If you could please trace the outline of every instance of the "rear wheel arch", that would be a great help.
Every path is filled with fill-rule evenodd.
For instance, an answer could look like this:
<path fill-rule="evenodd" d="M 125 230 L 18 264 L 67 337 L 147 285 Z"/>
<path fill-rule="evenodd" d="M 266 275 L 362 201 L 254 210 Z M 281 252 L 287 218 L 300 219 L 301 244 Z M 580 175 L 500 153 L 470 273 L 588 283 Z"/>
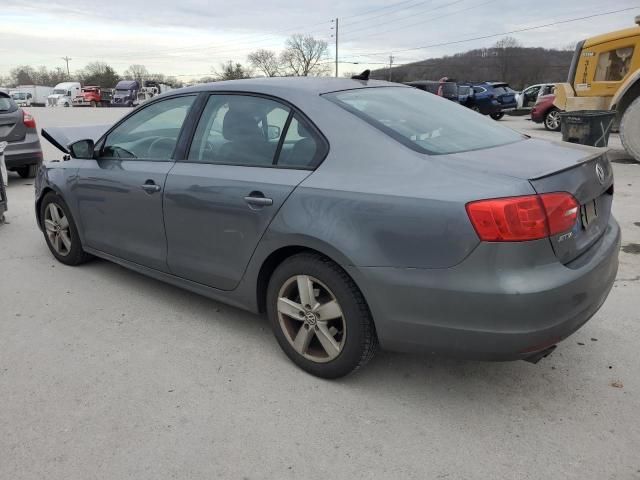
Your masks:
<path fill-rule="evenodd" d="M 318 254 L 341 267 L 341 263 L 335 255 L 330 255 L 318 249 L 301 245 L 287 245 L 279 248 L 270 253 L 263 261 L 256 279 L 256 296 L 258 311 L 262 313 L 266 312 L 266 304 L 268 284 L 274 272 L 279 265 L 287 259 L 297 254 L 304 253 Z M 360 289 L 354 279 L 350 276 L 345 272 L 354 283 L 359 290 Z"/>

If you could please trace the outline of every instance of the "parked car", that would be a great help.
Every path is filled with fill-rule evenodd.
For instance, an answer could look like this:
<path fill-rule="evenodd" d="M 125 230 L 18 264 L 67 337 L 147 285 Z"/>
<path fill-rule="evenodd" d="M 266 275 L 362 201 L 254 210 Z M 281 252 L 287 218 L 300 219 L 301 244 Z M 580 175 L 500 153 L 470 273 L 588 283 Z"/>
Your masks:
<path fill-rule="evenodd" d="M 411 86 L 416 88 L 445 98 L 452 101 L 458 102 L 458 86 L 456 82 L 450 81 L 441 81 L 419 80 L 417 81 L 405 82 L 405 85 Z"/>
<path fill-rule="evenodd" d="M 539 96 L 552 94 L 556 84 L 548 83 L 540 84 L 532 85 L 526 88 L 521 92 L 517 92 L 515 98 L 516 96 L 517 109 L 531 109 L 536 102 Z"/>
<path fill-rule="evenodd" d="M 497 100 L 500 107 L 500 111 L 490 115 L 495 120 L 499 120 L 503 117 L 505 112 L 510 111 L 515 109 L 517 105 L 515 97 L 516 93 L 513 89 L 511 89 L 507 83 L 501 82 L 485 82 L 478 85 L 474 85 L 474 91 L 476 87 L 483 89 Z"/>
<path fill-rule="evenodd" d="M 370 360 L 379 342 L 384 349 L 441 353 L 490 360 L 525 359 L 536 362 L 581 326 L 600 308 L 613 284 L 617 269 L 621 230 L 612 215 L 613 179 L 611 164 L 600 149 L 533 139 L 498 125 L 448 101 L 399 84 L 364 80 L 284 77 L 221 82 L 178 90 L 148 101 L 110 127 L 62 127 L 43 130 L 43 134 L 70 156 L 69 160 L 45 164 L 36 181 L 37 221 L 52 255 L 66 265 L 77 265 L 96 255 L 142 273 L 250 311 L 266 312 L 281 348 L 298 366 L 315 375 L 331 378 L 347 374 Z"/>
<path fill-rule="evenodd" d="M 12 97 L 0 91 L 0 142 L 9 142 L 4 151 L 6 168 L 17 173 L 24 178 L 34 178 L 38 168 L 42 161 L 43 156 L 34 118 L 30 114 L 18 107 Z"/>
<path fill-rule="evenodd" d="M 539 97 L 531 112 L 531 120 L 537 123 L 543 123 L 546 129 L 552 131 L 561 131 L 561 118 L 560 113 L 562 112 L 554 105 L 555 97 L 554 93 L 548 95 L 544 95 Z"/>
<path fill-rule="evenodd" d="M 482 86 L 475 86 L 472 84 L 464 84 L 459 85 L 458 92 L 459 103 L 482 115 L 488 115 L 495 117 L 501 116 L 501 107 L 495 96 Z"/>

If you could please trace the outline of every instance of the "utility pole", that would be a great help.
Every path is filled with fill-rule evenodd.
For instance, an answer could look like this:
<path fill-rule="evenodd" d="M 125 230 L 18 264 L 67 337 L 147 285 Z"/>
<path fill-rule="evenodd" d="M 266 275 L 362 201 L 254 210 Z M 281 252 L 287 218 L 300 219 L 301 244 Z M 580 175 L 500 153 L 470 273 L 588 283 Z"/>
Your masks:
<path fill-rule="evenodd" d="M 67 72 L 68 77 L 70 77 L 69 62 L 70 60 L 71 62 L 72 58 L 71 58 L 67 56 L 61 58 L 66 62 L 66 66 Z"/>
<path fill-rule="evenodd" d="M 338 69 L 339 69 L 338 64 L 338 51 L 339 31 L 339 20 L 337 17 L 335 21 L 336 27 L 336 36 L 335 41 L 336 39 L 335 52 L 335 77 L 337 78 L 339 74 Z"/>
<path fill-rule="evenodd" d="M 392 67 L 394 59 L 394 57 L 395 56 L 391 55 L 389 57 L 389 71 L 388 80 L 391 81 L 392 79 Z"/>

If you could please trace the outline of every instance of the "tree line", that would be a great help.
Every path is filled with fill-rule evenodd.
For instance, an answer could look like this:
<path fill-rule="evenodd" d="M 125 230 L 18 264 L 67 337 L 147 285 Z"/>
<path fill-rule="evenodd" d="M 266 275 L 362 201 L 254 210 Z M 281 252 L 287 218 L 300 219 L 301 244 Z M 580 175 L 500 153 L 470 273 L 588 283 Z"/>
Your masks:
<path fill-rule="evenodd" d="M 522 89 L 529 85 L 540 83 L 554 83 L 566 81 L 567 75 L 573 54 L 573 48 L 558 49 L 531 48 L 522 46 L 518 41 L 511 37 L 506 37 L 496 42 L 491 48 L 475 49 L 462 53 L 410 63 L 392 68 L 377 69 L 371 72 L 371 78 L 403 82 L 426 79 L 435 80 L 445 77 L 459 81 L 503 81 L 509 83 L 513 88 Z"/>

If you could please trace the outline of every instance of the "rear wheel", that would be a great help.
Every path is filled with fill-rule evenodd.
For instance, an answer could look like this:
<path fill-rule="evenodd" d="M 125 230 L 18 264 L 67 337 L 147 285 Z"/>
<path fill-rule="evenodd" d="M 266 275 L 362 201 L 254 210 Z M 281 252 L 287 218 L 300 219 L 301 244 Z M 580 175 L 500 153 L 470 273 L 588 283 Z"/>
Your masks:
<path fill-rule="evenodd" d="M 480 110 L 480 108 L 476 105 L 475 105 L 471 107 L 471 110 L 475 111 L 473 112 L 481 113 Z"/>
<path fill-rule="evenodd" d="M 90 106 L 94 108 L 96 108 L 98 105 L 96 101 L 92 100 L 90 103 Z"/>
<path fill-rule="evenodd" d="M 493 113 L 490 115 L 492 119 L 497 120 L 495 121 L 502 119 L 504 116 L 504 112 L 496 112 L 498 113 Z"/>
<path fill-rule="evenodd" d="M 556 108 L 552 108 L 545 114 L 544 121 L 544 125 L 547 130 L 552 131 L 560 131 L 561 127 L 560 120 L 560 111 Z"/>
<path fill-rule="evenodd" d="M 275 271 L 270 280 L 267 293 L 267 311 L 276 339 L 289 358 L 301 368 L 311 374 L 325 378 L 337 378 L 348 374 L 367 363 L 373 355 L 377 346 L 377 338 L 369 310 L 360 291 L 343 269 L 327 258 L 315 253 L 302 253 L 285 260 Z"/>
<path fill-rule="evenodd" d="M 48 192 L 45 196 L 41 204 L 40 211 L 40 216 L 42 224 L 42 228 L 48 247 L 57 260 L 64 264 L 74 266 L 83 263 L 93 257 L 83 251 L 76 225 L 66 204 L 61 197 L 52 192 Z"/>
<path fill-rule="evenodd" d="M 16 172 L 20 175 L 20 177 L 27 179 L 28 178 L 35 178 L 36 175 L 38 170 L 38 165 L 36 164 L 31 164 L 33 165 L 28 165 L 16 168 Z"/>
<path fill-rule="evenodd" d="M 638 162 L 640 162 L 640 98 L 637 98 L 628 106 L 624 114 L 620 123 L 620 139 L 626 151 Z"/>

